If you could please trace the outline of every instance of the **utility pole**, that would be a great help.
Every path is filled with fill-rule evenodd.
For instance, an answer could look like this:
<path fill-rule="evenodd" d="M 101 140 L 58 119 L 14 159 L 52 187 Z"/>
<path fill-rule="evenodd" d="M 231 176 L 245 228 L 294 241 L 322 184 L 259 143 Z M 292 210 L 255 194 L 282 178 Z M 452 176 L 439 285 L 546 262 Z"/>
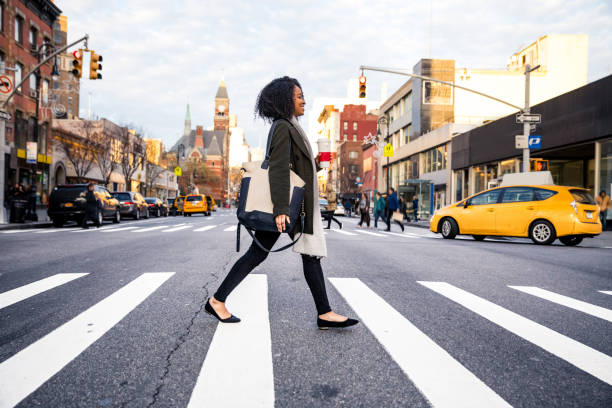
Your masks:
<path fill-rule="evenodd" d="M 530 163 L 530 156 L 529 137 L 531 129 L 531 123 L 526 121 L 523 124 L 523 136 L 527 146 L 523 150 L 523 172 L 529 172 L 531 168 Z M 530 73 L 533 71 L 538 69 L 541 65 L 538 65 L 532 68 L 529 64 L 525 64 L 525 105 L 523 111 L 526 114 L 530 114 Z"/>

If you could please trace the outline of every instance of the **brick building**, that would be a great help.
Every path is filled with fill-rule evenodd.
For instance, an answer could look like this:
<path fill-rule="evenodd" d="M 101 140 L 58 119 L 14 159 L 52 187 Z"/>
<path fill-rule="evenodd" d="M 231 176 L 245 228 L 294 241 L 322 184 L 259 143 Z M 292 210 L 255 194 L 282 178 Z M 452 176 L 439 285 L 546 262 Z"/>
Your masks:
<path fill-rule="evenodd" d="M 80 79 L 72 73 L 73 66 L 72 65 L 73 57 L 71 52 L 63 52 L 58 57 L 59 78 L 54 78 L 50 98 L 51 106 L 54 107 L 54 117 L 60 119 L 79 119 L 79 105 Z M 54 25 L 54 45 L 57 47 L 64 47 L 67 43 L 67 17 L 62 15 L 58 19 Z M 84 74 L 87 78 L 87 72 L 84 68 Z"/>
<path fill-rule="evenodd" d="M 45 201 L 49 186 L 49 169 L 51 162 L 50 147 L 48 141 L 51 118 L 51 109 L 49 105 L 49 92 L 51 81 L 52 61 L 41 67 L 40 100 L 40 109 L 37 136 L 35 130 L 36 124 L 36 101 L 37 87 L 35 75 L 31 76 L 17 91 L 4 110 L 10 113 L 12 117 L 6 124 L 5 143 L 5 188 L 17 182 L 36 185 L 39 201 Z M 7 76 L 16 84 L 37 65 L 38 59 L 34 52 L 45 42 L 52 44 L 54 24 L 61 12 L 50 0 L 5 0 L 0 3 L 0 60 L 7 68 L 3 75 Z M 27 160 L 28 144 L 31 160 Z"/>

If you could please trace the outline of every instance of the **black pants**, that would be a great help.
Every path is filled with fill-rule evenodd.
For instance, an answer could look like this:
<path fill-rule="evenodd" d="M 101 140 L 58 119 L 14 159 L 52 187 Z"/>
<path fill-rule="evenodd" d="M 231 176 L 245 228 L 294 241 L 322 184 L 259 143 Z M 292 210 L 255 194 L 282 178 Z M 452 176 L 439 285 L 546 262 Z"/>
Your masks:
<path fill-rule="evenodd" d="M 251 271 L 267 258 L 268 253 L 259 248 L 254 241 L 247 251 L 234 265 L 218 289 L 214 296 L 218 301 L 225 302 L 229 295 Z M 315 303 L 318 315 L 321 315 L 331 311 L 326 292 L 324 278 L 319 258 L 302 254 L 303 269 L 306 281 L 309 287 Z M 256 231 L 255 236 L 266 249 L 271 249 L 281 234 L 277 232 Z"/>
<path fill-rule="evenodd" d="M 358 224 L 360 227 L 363 223 L 367 223 L 367 227 L 370 227 L 370 219 L 369 212 L 366 210 L 361 211 L 360 209 L 360 220 Z"/>
<path fill-rule="evenodd" d="M 342 223 L 335 218 L 334 215 L 334 211 L 329 210 L 331 211 L 321 211 L 322 219 L 327 221 L 327 228 L 325 229 L 330 229 L 331 227 L 331 222 L 334 221 L 341 229 L 342 227 Z"/>
<path fill-rule="evenodd" d="M 404 227 L 402 223 L 396 220 L 392 219 L 393 211 L 388 211 L 387 216 L 386 225 L 387 223 L 387 230 L 390 231 L 391 224 L 391 220 L 392 221 L 396 223 L 400 226 L 402 231 L 404 231 Z"/>
<path fill-rule="evenodd" d="M 87 206 L 83 220 L 82 225 L 83 228 L 87 227 L 87 224 L 89 219 L 93 220 L 96 226 L 99 227 L 99 223 L 98 214 L 99 209 L 96 207 Z"/>

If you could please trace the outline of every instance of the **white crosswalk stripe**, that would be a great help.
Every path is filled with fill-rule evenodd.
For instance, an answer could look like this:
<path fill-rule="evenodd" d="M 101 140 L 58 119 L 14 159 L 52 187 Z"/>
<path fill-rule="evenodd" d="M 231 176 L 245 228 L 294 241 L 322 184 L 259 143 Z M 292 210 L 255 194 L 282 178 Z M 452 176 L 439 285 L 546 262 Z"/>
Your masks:
<path fill-rule="evenodd" d="M 608 291 L 600 290 L 599 292 L 604 294 L 611 295 L 612 295 L 612 291 Z"/>
<path fill-rule="evenodd" d="M 358 234 L 338 229 L 333 229 L 331 230 L 341 234 L 354 236 Z"/>
<path fill-rule="evenodd" d="M 536 345 L 603 381 L 612 385 L 612 357 L 600 352 L 511 311 L 445 282 L 433 282 L 419 281 L 418 283 L 448 298 L 511 332 Z"/>
<path fill-rule="evenodd" d="M 385 235 L 384 234 L 376 233 L 368 231 L 360 230 L 361 229 L 357 229 L 353 231 L 363 234 L 364 234 L 381 237 L 385 237 Z"/>
<path fill-rule="evenodd" d="M 11 407 L 17 404 L 49 379 L 80 354 L 121 320 L 173 275 L 173 271 L 166 273 L 145 273 L 90 308 L 0 364 L 0 408 Z"/>
<path fill-rule="evenodd" d="M 140 233 L 152 231 L 168 227 L 167 225 L 163 225 L 161 226 L 157 226 L 146 228 L 135 230 L 131 231 L 134 233 Z"/>
<path fill-rule="evenodd" d="M 331 282 L 404 372 L 431 403 L 436 407 L 510 407 L 510 405 L 415 326 L 357 278 L 329 278 Z"/>
<path fill-rule="evenodd" d="M 192 230 L 195 232 L 202 232 L 210 230 L 215 228 L 218 225 L 210 225 L 206 226 Z"/>
<path fill-rule="evenodd" d="M 219 324 L 214 335 L 190 399 L 188 407 L 274 407 L 274 384 L 271 348 L 271 337 L 268 312 L 268 298 L 267 275 L 251 274 L 239 285 L 228 299 L 228 308 L 243 320 L 237 324 Z"/>
<path fill-rule="evenodd" d="M 102 232 L 107 233 L 114 232 L 125 231 L 138 228 L 140 227 L 133 226 L 129 226 L 127 227 L 122 227 L 110 229 L 101 229 Z"/>
<path fill-rule="evenodd" d="M 386 231 L 381 231 L 381 233 L 386 234 L 402 237 L 402 238 L 415 239 L 422 238 L 411 234 L 397 233 Z"/>
<path fill-rule="evenodd" d="M 75 279 L 88 275 L 88 273 L 60 273 L 20 287 L 6 292 L 0 293 L 0 309 L 21 301 L 33 296 L 69 282 Z"/>
<path fill-rule="evenodd" d="M 227 232 L 236 231 L 237 227 L 237 225 L 233 225 L 229 227 L 224 229 L 223 231 Z"/>
<path fill-rule="evenodd" d="M 180 226 L 176 226 L 176 227 L 160 231 L 163 233 L 167 233 L 179 231 L 185 229 L 193 227 L 190 225 L 184 225 Z"/>
<path fill-rule="evenodd" d="M 58 232 L 66 232 L 77 231 L 81 229 L 81 228 L 61 229 L 50 228 L 48 229 L 39 231 L 35 231 L 34 233 L 39 234 L 44 234 Z"/>
<path fill-rule="evenodd" d="M 598 306 L 566 296 L 536 287 L 522 286 L 509 286 L 509 287 L 558 304 L 571 308 L 596 317 L 612 322 L 612 310 Z"/>

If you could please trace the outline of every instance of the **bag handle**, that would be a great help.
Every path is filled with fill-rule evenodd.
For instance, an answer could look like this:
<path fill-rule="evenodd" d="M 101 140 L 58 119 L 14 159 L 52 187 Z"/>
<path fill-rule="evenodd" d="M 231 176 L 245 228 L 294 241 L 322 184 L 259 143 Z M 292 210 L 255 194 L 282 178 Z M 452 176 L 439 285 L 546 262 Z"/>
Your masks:
<path fill-rule="evenodd" d="M 304 223 L 305 215 L 303 211 L 300 215 L 301 230 L 298 237 L 293 242 L 275 250 L 270 250 L 264 247 L 255 236 L 249 227 L 244 227 L 259 248 L 268 253 L 279 252 L 289 248 L 296 244 L 302 236 L 304 228 Z M 240 231 L 241 223 L 238 223 L 237 234 L 237 246 L 236 251 L 239 252 L 240 248 Z"/>
<path fill-rule="evenodd" d="M 262 170 L 268 169 L 269 165 L 270 153 L 271 144 L 275 128 L 279 120 L 275 120 L 272 124 L 269 131 L 266 146 L 266 152 L 265 157 L 261 165 Z M 292 148 L 292 143 L 291 136 L 289 136 L 289 167 L 292 168 L 291 160 Z"/>

